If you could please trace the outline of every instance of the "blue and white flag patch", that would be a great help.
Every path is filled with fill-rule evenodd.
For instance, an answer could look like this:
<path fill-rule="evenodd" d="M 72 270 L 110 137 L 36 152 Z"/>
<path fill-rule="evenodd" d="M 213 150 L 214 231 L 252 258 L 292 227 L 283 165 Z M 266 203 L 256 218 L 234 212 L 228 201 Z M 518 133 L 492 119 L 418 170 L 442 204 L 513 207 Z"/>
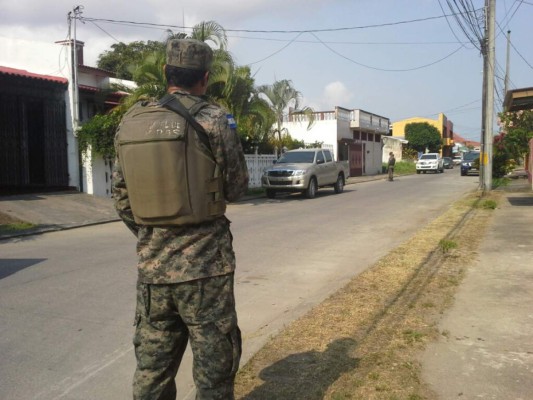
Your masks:
<path fill-rule="evenodd" d="M 226 114 L 227 120 L 228 120 L 228 124 L 231 129 L 236 129 L 237 127 L 237 125 L 233 115 L 231 114 Z"/>

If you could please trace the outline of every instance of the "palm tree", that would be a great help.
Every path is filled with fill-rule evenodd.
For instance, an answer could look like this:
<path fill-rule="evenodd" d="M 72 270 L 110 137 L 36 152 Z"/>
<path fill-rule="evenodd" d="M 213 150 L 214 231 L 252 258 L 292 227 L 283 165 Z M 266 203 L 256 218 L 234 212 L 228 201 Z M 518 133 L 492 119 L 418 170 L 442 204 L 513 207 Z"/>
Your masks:
<path fill-rule="evenodd" d="M 258 92 L 264 95 L 270 104 L 271 108 L 275 115 L 276 119 L 276 126 L 273 131 L 274 135 L 278 135 L 279 142 L 281 143 L 282 139 L 282 134 L 287 132 L 286 128 L 282 128 L 283 119 L 287 113 L 290 106 L 294 107 L 293 114 L 304 114 L 308 116 L 309 119 L 308 130 L 314 121 L 313 116 L 313 110 L 309 107 L 304 107 L 303 109 L 299 109 L 302 94 L 293 87 L 292 81 L 288 80 L 275 81 L 272 85 L 263 85 L 258 88 Z"/>

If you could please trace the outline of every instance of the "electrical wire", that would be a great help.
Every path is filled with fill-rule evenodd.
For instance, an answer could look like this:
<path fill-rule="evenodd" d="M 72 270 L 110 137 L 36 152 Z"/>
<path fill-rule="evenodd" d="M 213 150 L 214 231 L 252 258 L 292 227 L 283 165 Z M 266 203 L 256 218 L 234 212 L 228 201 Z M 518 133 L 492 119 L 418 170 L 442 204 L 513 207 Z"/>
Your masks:
<path fill-rule="evenodd" d="M 515 0 L 515 2 L 513 4 L 519 3 L 518 4 L 512 15 L 507 19 L 507 17 L 509 14 L 510 10 L 508 11 L 504 17 L 503 16 L 502 23 L 506 20 L 504 28 L 507 28 L 511 20 L 514 16 L 522 4 L 523 2 L 523 0 Z M 514 6 L 511 6 L 511 10 L 512 8 Z M 502 31 L 503 33 L 503 30 Z"/>
<path fill-rule="evenodd" d="M 120 41 L 112 35 L 97 24 L 93 21 L 88 21 L 90 22 L 107 35 L 113 39 L 118 43 L 120 43 Z"/>
<path fill-rule="evenodd" d="M 457 40 L 460 43 L 462 43 L 456 34 L 451 25 L 449 21 L 447 15 L 445 18 L 448 26 L 453 35 Z M 443 13 L 443 15 L 446 15 L 445 11 L 442 5 L 441 0 L 438 0 L 439 5 Z M 467 47 L 463 45 L 463 47 L 464 47 L 466 48 Z"/>
<path fill-rule="evenodd" d="M 252 65 L 257 64 L 266 60 L 274 56 L 282 51 L 286 48 L 290 46 L 295 40 L 303 34 L 304 33 L 299 33 L 294 39 L 290 41 L 284 46 L 268 56 L 264 58 L 254 62 L 246 64 L 247 65 Z"/>
<path fill-rule="evenodd" d="M 260 30 L 238 29 L 225 29 L 226 32 L 264 33 L 281 33 L 285 34 L 304 33 L 310 33 L 333 32 L 364 29 L 385 27 L 413 23 L 422 22 L 445 18 L 452 15 L 445 15 L 434 16 L 416 19 L 377 24 L 364 25 L 360 26 L 333 28 L 298 30 Z M 100 22 L 128 25 L 165 28 L 192 29 L 192 27 L 188 27 L 175 25 L 131 21 L 107 19 L 84 17 L 80 17 L 80 20 L 91 22 Z"/>
<path fill-rule="evenodd" d="M 313 36 L 329 50 L 340 57 L 345 59 L 355 64 L 369 69 L 388 72 L 406 72 L 413 71 L 428 67 L 436 64 L 450 57 L 459 51 L 463 46 L 459 47 L 452 52 L 445 56 L 437 60 L 427 64 L 422 65 L 417 67 L 405 69 L 389 69 L 370 66 L 359 62 L 352 59 L 340 53 L 333 49 L 324 42 L 313 33 L 310 34 Z"/>
<path fill-rule="evenodd" d="M 480 20 L 482 21 L 484 17 L 479 17 L 477 13 L 480 10 L 475 8 L 471 0 L 459 0 L 459 5 L 457 0 L 447 0 L 447 3 L 458 25 L 468 39 L 479 51 L 484 52 L 484 35 L 483 30 L 480 26 Z"/>
<path fill-rule="evenodd" d="M 533 67 L 518 50 L 510 40 L 509 42 L 511 46 L 524 62 L 532 69 L 533 69 Z M 499 29 L 502 34 L 506 34 L 505 33 L 503 29 L 500 25 L 500 24 L 496 22 L 497 25 Z"/>
<path fill-rule="evenodd" d="M 452 41 L 421 42 L 363 42 L 341 41 L 326 41 L 323 43 L 331 44 L 354 45 L 418 45 L 436 45 L 459 44 L 464 44 L 468 42 Z M 272 38 L 260 37 L 254 37 L 235 35 L 228 35 L 229 38 L 245 39 L 250 40 L 256 40 L 280 42 L 287 42 L 287 39 Z M 296 40 L 292 39 L 291 41 L 295 43 L 308 43 L 315 44 L 319 42 L 312 40 Z"/>

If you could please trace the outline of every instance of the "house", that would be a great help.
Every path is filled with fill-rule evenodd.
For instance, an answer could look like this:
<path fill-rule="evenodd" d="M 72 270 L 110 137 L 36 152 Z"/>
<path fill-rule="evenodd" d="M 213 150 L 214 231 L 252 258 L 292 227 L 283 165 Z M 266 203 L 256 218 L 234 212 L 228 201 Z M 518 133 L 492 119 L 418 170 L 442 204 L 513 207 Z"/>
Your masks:
<path fill-rule="evenodd" d="M 526 88 L 523 88 L 507 91 L 504 101 L 503 107 L 505 112 L 519 112 L 525 110 L 533 110 L 533 87 Z M 531 183 L 533 189 L 533 138 L 529 142 L 529 159 L 525 159 L 525 169 L 528 175 L 529 184 Z"/>
<path fill-rule="evenodd" d="M 461 136 L 460 134 L 456 133 L 454 133 L 454 153 L 471 151 L 472 150 L 476 151 L 480 151 L 481 147 L 481 145 L 479 141 L 475 141 L 466 139 Z"/>
<path fill-rule="evenodd" d="M 443 146 L 441 152 L 442 156 L 452 157 L 454 142 L 453 123 L 441 112 L 436 120 L 422 117 L 414 117 L 398 121 L 392 123 L 392 137 L 398 137 L 405 138 L 405 129 L 407 124 L 414 123 L 427 123 L 437 128 L 442 139 Z"/>
<path fill-rule="evenodd" d="M 0 193 L 10 193 L 24 191 L 45 191 L 71 188 L 92 194 L 109 195 L 110 183 L 100 178 L 95 179 L 95 174 L 101 176 L 110 175 L 110 166 L 108 161 L 92 159 L 90 155 L 83 157 L 79 154 L 75 132 L 77 126 L 100 111 L 104 111 L 114 106 L 125 93 L 108 91 L 112 84 L 119 82 L 110 72 L 83 65 L 83 42 L 67 40 L 50 43 L 0 37 L 0 46 L 3 50 L 0 54 L 0 138 L 2 142 L 0 149 Z M 78 61 L 78 69 L 72 69 L 74 58 Z M 77 79 L 78 85 L 69 84 Z M 132 82 L 120 81 L 131 86 Z"/>
<path fill-rule="evenodd" d="M 330 148 L 337 160 L 349 160 L 350 176 L 374 175 L 382 172 L 382 136 L 389 134 L 389 118 L 358 109 L 348 109 L 337 106 L 333 111 L 319 111 L 313 112 L 313 122 L 309 128 L 309 116 L 292 112 L 284 118 L 282 126 L 288 131 L 292 138 L 308 143 L 321 142 L 322 146 Z"/>

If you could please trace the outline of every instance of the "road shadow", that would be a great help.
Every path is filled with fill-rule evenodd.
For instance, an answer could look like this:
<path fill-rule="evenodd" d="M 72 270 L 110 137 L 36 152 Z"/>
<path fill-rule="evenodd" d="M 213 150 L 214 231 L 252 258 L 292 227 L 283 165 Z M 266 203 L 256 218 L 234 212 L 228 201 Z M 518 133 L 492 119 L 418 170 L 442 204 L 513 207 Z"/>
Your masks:
<path fill-rule="evenodd" d="M 508 197 L 508 199 L 509 203 L 513 206 L 533 206 L 533 196 L 528 196 L 530 197 Z"/>
<path fill-rule="evenodd" d="M 303 400 L 321 400 L 328 389 L 343 374 L 358 367 L 359 359 L 350 357 L 356 346 L 355 340 L 348 338 L 341 338 L 330 343 L 324 352 L 315 351 L 293 354 L 265 368 L 260 372 L 259 377 L 265 382 L 258 387 L 240 399 L 244 400 L 267 400 L 280 399 Z"/>
<path fill-rule="evenodd" d="M 0 279 L 2 279 L 18 272 L 24 269 L 47 260 L 43 258 L 38 258 L 36 259 L 0 259 Z"/>

